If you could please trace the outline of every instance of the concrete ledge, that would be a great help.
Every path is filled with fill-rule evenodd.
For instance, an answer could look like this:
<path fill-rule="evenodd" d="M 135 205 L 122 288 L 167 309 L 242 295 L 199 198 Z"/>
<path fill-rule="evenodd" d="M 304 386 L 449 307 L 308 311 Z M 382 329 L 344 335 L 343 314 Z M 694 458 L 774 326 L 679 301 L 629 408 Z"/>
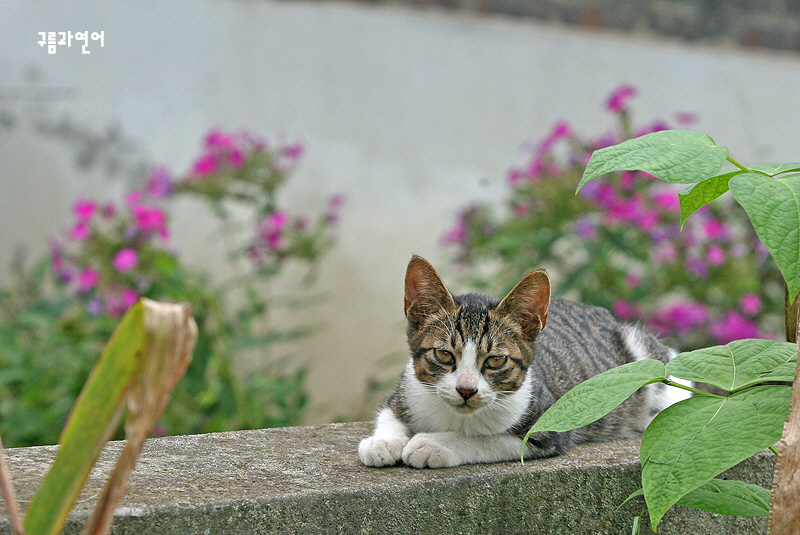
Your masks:
<path fill-rule="evenodd" d="M 464 466 L 450 469 L 419 470 L 402 467 L 378 469 L 362 467 L 356 455 L 357 442 L 371 431 L 371 424 L 353 423 L 150 439 L 132 477 L 130 490 L 117 513 L 112 532 L 117 535 L 178 534 L 446 534 L 533 533 L 608 534 L 630 533 L 631 519 L 642 512 L 643 502 L 640 498 L 617 509 L 622 500 L 639 487 L 638 442 L 629 440 L 580 447 L 558 458 L 527 462 Z M 661 523 L 659 533 L 766 533 L 766 518 L 723 517 L 687 508 L 674 508 Z M 56 447 L 8 449 L 9 464 L 24 508 L 53 458 Z M 77 534 L 120 450 L 120 443 L 108 444 L 71 517 L 65 533 Z M 728 476 L 769 487 L 775 459 L 762 452 L 731 470 Z M 0 534 L 10 533 L 4 509 L 0 509 Z"/>

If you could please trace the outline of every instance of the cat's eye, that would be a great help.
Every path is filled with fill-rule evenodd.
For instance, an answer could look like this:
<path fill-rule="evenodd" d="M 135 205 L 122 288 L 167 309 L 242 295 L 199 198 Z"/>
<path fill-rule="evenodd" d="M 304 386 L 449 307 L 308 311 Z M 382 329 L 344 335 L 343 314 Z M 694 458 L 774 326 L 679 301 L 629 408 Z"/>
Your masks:
<path fill-rule="evenodd" d="M 454 355 L 450 351 L 438 349 L 434 349 L 433 352 L 436 359 L 440 362 L 444 364 L 453 364 L 455 360 Z"/>
<path fill-rule="evenodd" d="M 504 355 L 497 355 L 493 356 L 489 356 L 484 363 L 484 367 L 488 369 L 497 369 L 503 366 L 507 361 L 508 357 Z"/>

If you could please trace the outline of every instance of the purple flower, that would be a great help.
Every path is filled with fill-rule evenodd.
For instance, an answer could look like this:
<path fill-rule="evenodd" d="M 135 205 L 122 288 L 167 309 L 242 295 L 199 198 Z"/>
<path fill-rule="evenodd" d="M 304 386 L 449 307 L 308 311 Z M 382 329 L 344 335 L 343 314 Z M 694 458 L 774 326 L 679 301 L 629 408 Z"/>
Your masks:
<path fill-rule="evenodd" d="M 164 166 L 159 166 L 151 174 L 146 186 L 146 190 L 150 197 L 157 200 L 165 198 L 171 194 L 173 189 L 172 179 L 168 170 Z"/>
<path fill-rule="evenodd" d="M 686 267 L 688 271 L 694 275 L 699 278 L 704 278 L 708 276 L 709 272 L 708 266 L 703 261 L 691 256 L 686 259 Z"/>
<path fill-rule="evenodd" d="M 739 303 L 744 313 L 750 316 L 754 316 L 758 314 L 761 310 L 762 305 L 760 297 L 754 293 L 747 293 L 740 298 Z"/>
<path fill-rule="evenodd" d="M 590 240 L 597 238 L 597 230 L 595 226 L 589 219 L 590 218 L 584 216 L 577 220 L 575 226 L 575 231 L 578 236 L 584 239 Z"/>
<path fill-rule="evenodd" d="M 345 196 L 341 194 L 336 194 L 331 196 L 328 202 L 326 213 L 326 219 L 329 224 L 333 225 L 337 223 L 339 219 L 341 208 L 345 201 Z"/>
<path fill-rule="evenodd" d="M 628 100 L 636 95 L 637 91 L 635 87 L 629 84 L 622 84 L 614 90 L 608 98 L 606 104 L 606 109 L 614 113 L 621 113 L 626 111 Z"/>
<path fill-rule="evenodd" d="M 447 245 L 456 245 L 461 244 L 466 240 L 467 234 L 467 225 L 464 218 L 460 218 L 456 224 L 451 229 L 446 232 L 442 238 L 443 242 Z"/>
<path fill-rule="evenodd" d="M 124 248 L 116 254 L 112 262 L 113 267 L 120 273 L 124 273 L 136 268 L 138 265 L 138 256 L 136 251 L 131 248 Z"/>
<path fill-rule="evenodd" d="M 736 340 L 748 338 L 755 338 L 759 336 L 757 324 L 734 311 L 727 312 L 722 320 L 712 323 L 709 327 L 709 333 L 714 337 L 722 344 L 726 344 Z"/>

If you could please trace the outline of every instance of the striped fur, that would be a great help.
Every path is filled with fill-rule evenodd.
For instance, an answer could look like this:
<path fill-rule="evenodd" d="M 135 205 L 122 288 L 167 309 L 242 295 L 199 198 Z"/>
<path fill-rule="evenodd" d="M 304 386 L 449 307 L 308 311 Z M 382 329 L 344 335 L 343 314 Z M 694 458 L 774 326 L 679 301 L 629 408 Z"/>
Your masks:
<path fill-rule="evenodd" d="M 596 374 L 625 363 L 652 357 L 667 363 L 676 353 L 640 327 L 617 322 L 607 310 L 564 300 L 550 301 L 549 279 L 542 270 L 529 274 L 501 302 L 478 294 L 451 295 L 427 260 L 414 256 L 406 274 L 405 311 L 409 321 L 407 334 L 411 355 L 398 387 L 379 410 L 374 434 L 361 442 L 358 455 L 367 466 L 383 466 L 401 463 L 416 467 L 440 467 L 464 464 L 519 459 L 522 437 L 547 408 L 574 386 Z M 525 451 L 528 459 L 559 455 L 579 443 L 639 436 L 658 411 L 677 400 L 666 398 L 663 383 L 642 388 L 612 413 L 585 428 L 563 433 L 542 433 L 532 436 Z"/>

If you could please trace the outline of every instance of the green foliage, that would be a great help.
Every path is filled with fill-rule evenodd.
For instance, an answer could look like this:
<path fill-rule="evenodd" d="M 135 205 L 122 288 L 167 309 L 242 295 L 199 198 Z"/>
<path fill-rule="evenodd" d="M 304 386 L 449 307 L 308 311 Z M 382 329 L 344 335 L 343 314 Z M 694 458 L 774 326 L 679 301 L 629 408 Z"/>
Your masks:
<path fill-rule="evenodd" d="M 615 408 L 640 386 L 656 382 L 687 388 L 674 382 L 673 378 L 705 383 L 725 390 L 725 397 L 691 389 L 697 395 L 668 407 L 651 422 L 644 434 L 640 451 L 644 494 L 654 531 L 666 511 L 692 492 L 687 501 L 690 505 L 719 512 L 718 502 L 726 500 L 725 496 L 763 496 L 760 492 L 738 484 L 717 483 L 715 487 L 704 486 L 719 474 L 779 440 L 788 410 L 791 391 L 790 386 L 761 383 L 791 380 L 798 356 L 794 344 L 755 339 L 749 339 L 677 355 L 666 367 L 659 361 L 638 361 L 607 371 L 575 387 L 551 407 L 530 431 L 564 431 L 586 425 L 602 417 Z M 737 509 L 737 498 L 728 500 L 727 514 L 753 514 L 749 504 Z M 703 491 L 693 492 L 703 486 Z"/>
<path fill-rule="evenodd" d="M 74 221 L 60 240 L 51 242 L 51 258 L 39 261 L 30 273 L 18 268 L 15 285 L 0 291 L 0 430 L 8 446 L 53 444 L 96 356 L 122 313 L 142 295 L 159 301 L 192 303 L 200 333 L 193 361 L 172 395 L 172 401 L 155 430 L 156 434 L 190 434 L 228 430 L 293 425 L 300 422 L 306 401 L 304 367 L 273 356 L 270 350 L 277 343 L 290 343 L 314 332 L 311 327 L 276 329 L 266 321 L 278 303 L 270 288 L 291 263 L 307 268 L 303 290 L 309 288 L 320 260 L 334 244 L 334 227 L 342 200 L 337 195 L 316 219 L 291 215 L 278 203 L 278 195 L 302 156 L 302 145 L 271 146 L 251 133 L 228 134 L 214 130 L 206 138 L 201 156 L 184 176 L 175 179 L 163 167 L 154 170 L 144 189 L 131 192 L 121 204 L 80 198 L 74 205 Z M 207 203 L 225 241 L 232 278 L 217 284 L 202 270 L 188 266 L 167 246 L 170 232 L 168 209 L 173 199 L 189 196 Z M 233 369 L 233 362 L 242 355 L 261 364 L 243 377 Z"/>

